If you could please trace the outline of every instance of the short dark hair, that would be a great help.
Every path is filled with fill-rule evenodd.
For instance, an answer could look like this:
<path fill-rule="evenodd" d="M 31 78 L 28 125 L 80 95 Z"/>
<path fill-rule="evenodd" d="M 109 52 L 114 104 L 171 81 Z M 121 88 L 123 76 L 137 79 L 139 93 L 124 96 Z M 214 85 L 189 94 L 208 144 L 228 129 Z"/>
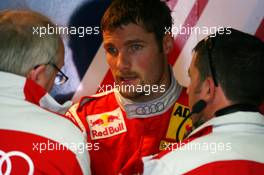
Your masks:
<path fill-rule="evenodd" d="M 222 88 L 225 94 L 228 99 L 235 103 L 246 103 L 258 105 L 264 101 L 264 43 L 259 39 L 249 34 L 233 29 L 229 28 L 232 33 L 226 34 L 227 33 L 218 34 L 214 37 L 209 37 L 201 41 L 195 46 L 194 51 L 197 55 L 195 65 L 199 71 L 200 77 L 200 81 L 204 81 L 206 77 L 211 76 L 213 71 L 215 74 L 215 78 Z M 210 54 L 208 48 L 208 44 L 211 39 L 212 47 L 211 45 Z M 209 55 L 211 58 L 211 70 L 210 68 Z"/>
<path fill-rule="evenodd" d="M 171 28 L 173 21 L 171 16 L 171 12 L 169 8 L 164 1 L 156 0 L 114 0 L 106 11 L 101 21 L 101 29 L 103 32 L 107 30 L 111 31 L 121 27 L 130 23 L 133 23 L 139 25 L 143 25 L 142 27 L 149 32 L 153 32 L 160 48 L 162 51 L 162 44 L 163 38 L 165 34 L 165 27 Z"/>

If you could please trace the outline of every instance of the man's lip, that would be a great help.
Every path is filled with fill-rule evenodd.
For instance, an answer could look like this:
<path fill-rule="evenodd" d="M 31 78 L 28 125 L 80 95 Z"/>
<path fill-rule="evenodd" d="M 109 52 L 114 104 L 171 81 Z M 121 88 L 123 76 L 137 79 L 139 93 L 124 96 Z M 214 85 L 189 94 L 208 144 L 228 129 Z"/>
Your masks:
<path fill-rule="evenodd" d="M 129 76 L 125 77 L 120 77 L 118 78 L 122 81 L 128 81 L 133 80 L 137 78 L 136 76 Z"/>
<path fill-rule="evenodd" d="M 128 81 L 135 80 L 137 78 L 121 78 L 121 81 Z"/>
<path fill-rule="evenodd" d="M 120 82 L 119 80 L 119 82 L 122 84 L 134 84 L 137 79 L 137 77 L 135 76 L 131 77 L 133 76 L 129 77 L 119 77 Z"/>

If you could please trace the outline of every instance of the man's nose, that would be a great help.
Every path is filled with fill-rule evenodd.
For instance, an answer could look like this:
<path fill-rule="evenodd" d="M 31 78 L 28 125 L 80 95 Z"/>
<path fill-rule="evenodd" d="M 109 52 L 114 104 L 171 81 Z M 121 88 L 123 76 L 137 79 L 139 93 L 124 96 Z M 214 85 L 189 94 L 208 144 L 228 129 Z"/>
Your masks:
<path fill-rule="evenodd" d="M 125 53 L 121 52 L 120 51 L 117 59 L 117 68 L 121 71 L 125 71 L 130 70 L 131 66 L 131 63 L 129 58 Z"/>

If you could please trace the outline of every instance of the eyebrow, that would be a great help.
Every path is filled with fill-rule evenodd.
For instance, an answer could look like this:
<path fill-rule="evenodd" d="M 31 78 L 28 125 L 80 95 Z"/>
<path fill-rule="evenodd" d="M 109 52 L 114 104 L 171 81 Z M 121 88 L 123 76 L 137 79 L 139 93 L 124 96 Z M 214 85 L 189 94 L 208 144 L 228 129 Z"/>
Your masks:
<path fill-rule="evenodd" d="M 113 45 L 112 43 L 107 43 L 103 44 L 103 47 L 106 48 L 110 46 L 114 46 Z"/>
<path fill-rule="evenodd" d="M 140 43 L 144 44 L 148 43 L 144 41 L 139 39 L 135 39 L 133 40 L 129 40 L 124 43 L 125 46 L 132 45 L 130 44 Z M 111 46 L 115 45 L 114 44 L 110 42 L 108 43 L 103 44 L 104 49 L 105 48 Z"/>
<path fill-rule="evenodd" d="M 129 45 L 133 44 L 138 43 L 146 44 L 146 42 L 142 40 L 138 39 L 133 39 L 135 40 L 129 40 L 124 43 L 124 45 Z"/>

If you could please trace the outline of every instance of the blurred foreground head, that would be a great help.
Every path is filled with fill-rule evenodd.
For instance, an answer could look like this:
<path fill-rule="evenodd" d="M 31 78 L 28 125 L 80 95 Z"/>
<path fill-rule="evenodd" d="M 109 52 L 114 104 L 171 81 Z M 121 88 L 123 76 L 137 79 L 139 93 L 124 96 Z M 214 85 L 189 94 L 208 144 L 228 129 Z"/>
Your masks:
<path fill-rule="evenodd" d="M 59 35 L 55 33 L 51 34 L 47 34 L 48 27 L 55 27 L 55 25 L 46 17 L 38 13 L 30 11 L 22 11 L 8 10 L 0 12 L 0 71 L 8 72 L 16 74 L 22 76 L 26 77 L 34 81 L 48 91 L 52 88 L 58 69 L 62 67 L 64 63 L 64 47 L 61 39 Z M 39 35 L 41 28 L 46 30 L 46 34 Z"/>

